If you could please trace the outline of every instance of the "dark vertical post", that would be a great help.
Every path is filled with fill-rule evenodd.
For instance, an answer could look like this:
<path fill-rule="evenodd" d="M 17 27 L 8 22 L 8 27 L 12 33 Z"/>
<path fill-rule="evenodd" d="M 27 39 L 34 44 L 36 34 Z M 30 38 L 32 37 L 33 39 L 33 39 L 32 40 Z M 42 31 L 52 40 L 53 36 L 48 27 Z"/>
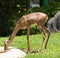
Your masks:
<path fill-rule="evenodd" d="M 30 0 L 30 9 L 29 11 L 31 14 L 32 10 L 32 0 Z"/>
<path fill-rule="evenodd" d="M 40 1 L 40 6 L 46 6 L 46 8 L 49 4 L 49 0 L 40 0 L 39 3 Z"/>
<path fill-rule="evenodd" d="M 47 8 L 49 4 L 49 0 L 44 0 L 44 4 Z"/>

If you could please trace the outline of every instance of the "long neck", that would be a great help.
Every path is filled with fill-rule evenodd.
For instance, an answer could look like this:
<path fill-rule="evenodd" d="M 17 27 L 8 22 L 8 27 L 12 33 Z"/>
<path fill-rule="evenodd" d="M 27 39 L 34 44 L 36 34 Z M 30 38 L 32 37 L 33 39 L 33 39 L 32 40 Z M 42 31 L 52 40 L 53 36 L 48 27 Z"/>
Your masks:
<path fill-rule="evenodd" d="M 11 35 L 7 41 L 6 40 L 4 49 L 5 51 L 13 40 L 14 37 L 19 30 L 20 28 L 18 23 L 17 23 Z"/>
<path fill-rule="evenodd" d="M 14 38 L 14 37 L 19 30 L 19 24 L 16 24 L 16 25 L 9 39 L 9 40 Z"/>

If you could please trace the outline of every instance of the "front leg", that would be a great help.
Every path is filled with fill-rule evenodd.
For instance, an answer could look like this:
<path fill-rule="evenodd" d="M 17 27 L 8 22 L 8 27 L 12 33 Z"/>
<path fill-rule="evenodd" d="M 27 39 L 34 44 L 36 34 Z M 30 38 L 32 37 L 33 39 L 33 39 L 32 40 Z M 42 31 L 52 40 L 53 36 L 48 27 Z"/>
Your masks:
<path fill-rule="evenodd" d="M 30 31 L 30 27 L 28 27 L 27 30 L 27 47 L 28 45 L 27 49 L 27 53 L 30 52 L 30 48 L 29 37 Z"/>

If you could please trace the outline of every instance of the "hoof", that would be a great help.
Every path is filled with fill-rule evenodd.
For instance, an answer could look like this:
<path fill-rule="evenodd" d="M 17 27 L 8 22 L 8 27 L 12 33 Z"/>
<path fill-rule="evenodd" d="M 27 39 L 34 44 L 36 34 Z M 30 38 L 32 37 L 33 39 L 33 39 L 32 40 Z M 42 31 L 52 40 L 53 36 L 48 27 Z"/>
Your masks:
<path fill-rule="evenodd" d="M 30 53 L 37 53 L 41 52 L 41 50 L 34 50 Z"/>
<path fill-rule="evenodd" d="M 46 45 L 45 48 L 46 49 L 47 49 Z"/>
<path fill-rule="evenodd" d="M 38 53 L 39 51 L 38 50 L 34 50 L 30 53 Z"/>
<path fill-rule="evenodd" d="M 30 53 L 38 53 L 38 51 L 34 50 Z"/>
<path fill-rule="evenodd" d="M 31 53 L 30 51 L 27 51 L 26 54 Z"/>

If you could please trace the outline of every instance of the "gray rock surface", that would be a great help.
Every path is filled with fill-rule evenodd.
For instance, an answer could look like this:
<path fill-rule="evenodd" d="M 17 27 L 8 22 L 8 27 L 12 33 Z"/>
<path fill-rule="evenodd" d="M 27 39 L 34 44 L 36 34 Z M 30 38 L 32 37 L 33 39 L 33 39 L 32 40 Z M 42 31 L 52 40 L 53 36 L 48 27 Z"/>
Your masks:
<path fill-rule="evenodd" d="M 54 17 L 50 18 L 50 19 L 47 24 L 48 29 L 52 32 L 60 32 L 60 11 L 58 11 L 55 15 Z"/>

